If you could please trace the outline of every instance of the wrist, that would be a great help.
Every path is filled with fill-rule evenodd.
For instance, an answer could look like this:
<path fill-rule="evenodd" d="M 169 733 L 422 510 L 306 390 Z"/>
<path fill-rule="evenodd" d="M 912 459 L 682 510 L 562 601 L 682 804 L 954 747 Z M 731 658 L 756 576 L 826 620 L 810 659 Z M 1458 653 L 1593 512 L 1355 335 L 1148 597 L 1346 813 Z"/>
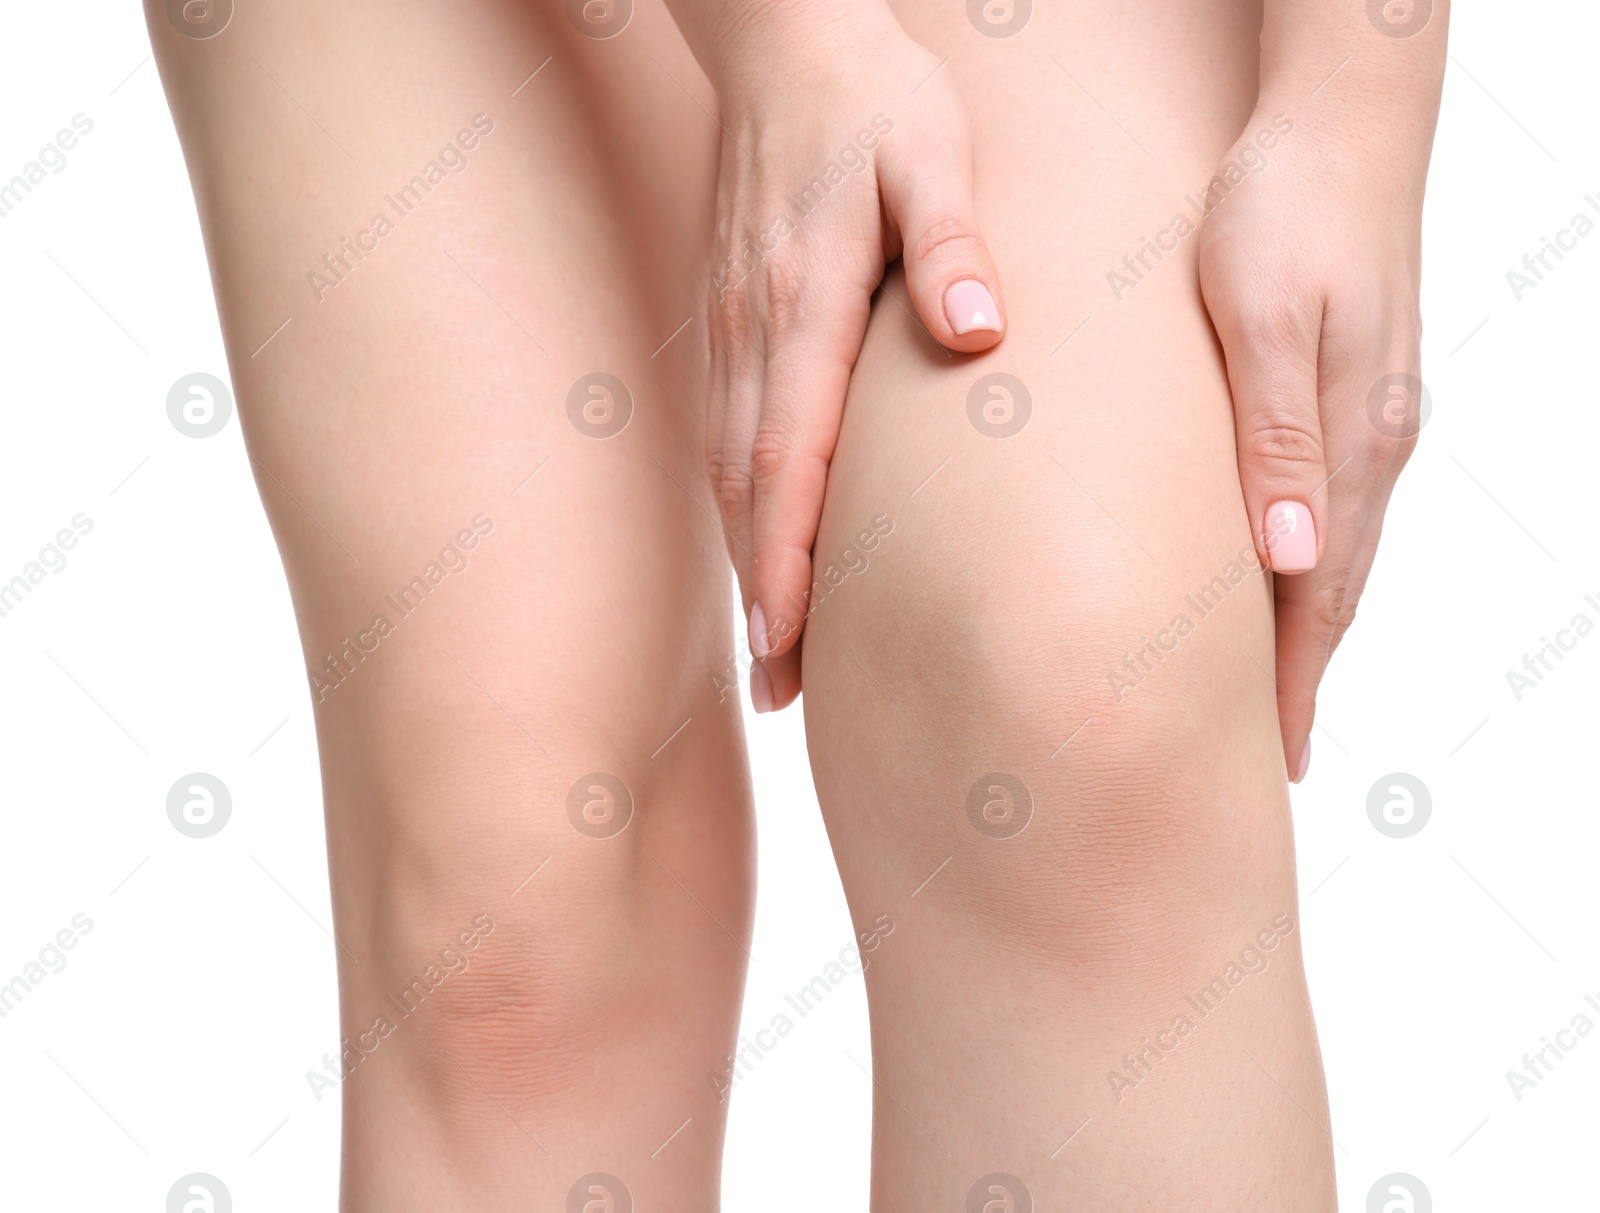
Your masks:
<path fill-rule="evenodd" d="M 726 106 L 739 107 L 746 100 L 781 95 L 792 88 L 814 89 L 819 77 L 846 75 L 853 62 L 867 61 L 889 40 L 906 37 L 883 0 L 832 0 L 827 4 L 802 4 L 787 0 L 744 0 L 740 4 L 721 0 L 672 0 L 670 6 L 703 69 Z"/>
<path fill-rule="evenodd" d="M 1339 0 L 1267 0 L 1262 36 L 1258 111 L 1290 114 L 1308 144 L 1319 144 L 1332 154 L 1381 165 L 1386 175 L 1421 181 L 1428 165 L 1440 103 L 1447 52 L 1448 9 L 1432 0 L 1395 0 L 1422 22 L 1414 33 L 1399 33 L 1374 13 L 1370 5 Z"/>
<path fill-rule="evenodd" d="M 1279 133 L 1281 148 L 1275 155 L 1288 171 L 1300 175 L 1327 194 L 1345 197 L 1382 198 L 1388 206 L 1420 212 L 1437 113 L 1436 104 L 1402 113 L 1388 107 L 1391 98 L 1362 95 L 1358 103 L 1306 106 L 1303 91 L 1297 93 L 1263 89 L 1249 126 L 1240 137 L 1241 145 L 1256 133 L 1269 130 Z"/>

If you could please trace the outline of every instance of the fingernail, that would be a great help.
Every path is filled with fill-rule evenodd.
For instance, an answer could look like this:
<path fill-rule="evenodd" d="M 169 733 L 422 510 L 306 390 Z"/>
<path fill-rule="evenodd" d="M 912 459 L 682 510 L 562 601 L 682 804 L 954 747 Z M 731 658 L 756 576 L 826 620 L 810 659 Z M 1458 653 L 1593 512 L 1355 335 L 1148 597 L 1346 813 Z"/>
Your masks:
<path fill-rule="evenodd" d="M 767 713 L 773 710 L 773 693 L 769 677 L 761 664 L 757 662 L 751 666 L 749 684 L 752 706 L 757 713 Z"/>
<path fill-rule="evenodd" d="M 1298 573 L 1312 570 L 1317 562 L 1317 540 L 1312 512 L 1304 503 L 1292 500 L 1274 502 L 1266 508 L 1264 520 L 1264 536 L 1272 572 Z"/>
<path fill-rule="evenodd" d="M 765 658 L 771 650 L 765 613 L 758 600 L 752 607 L 749 622 L 749 642 L 753 656 L 759 660 Z"/>
<path fill-rule="evenodd" d="M 1311 744 L 1309 736 L 1304 745 L 1298 766 L 1298 771 L 1291 782 L 1298 784 L 1302 782 L 1306 776 L 1309 766 L 1311 751 Z"/>
<path fill-rule="evenodd" d="M 998 306 L 988 288 L 979 280 L 967 279 L 952 284 L 945 292 L 944 305 L 947 318 L 956 335 L 964 335 L 975 330 L 1000 331 Z"/>

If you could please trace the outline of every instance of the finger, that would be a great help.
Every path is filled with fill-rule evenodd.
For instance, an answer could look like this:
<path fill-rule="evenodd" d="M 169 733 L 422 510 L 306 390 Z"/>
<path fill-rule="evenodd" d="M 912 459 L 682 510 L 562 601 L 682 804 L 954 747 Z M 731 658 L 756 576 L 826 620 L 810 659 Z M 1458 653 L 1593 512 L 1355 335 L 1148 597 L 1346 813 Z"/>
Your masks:
<path fill-rule="evenodd" d="M 1300 576 L 1275 578 L 1277 702 L 1286 767 L 1292 783 L 1300 783 L 1308 771 L 1318 692 L 1332 653 L 1352 621 L 1376 549 L 1377 533 L 1357 509 L 1335 511 L 1334 537 L 1319 568 Z"/>
<path fill-rule="evenodd" d="M 761 365 L 748 344 L 733 352 L 727 347 L 723 308 L 714 299 L 709 314 L 711 356 L 706 441 L 706 467 L 720 519 L 725 545 L 738 580 L 743 613 L 748 618 L 755 602 L 754 563 L 753 487 L 749 472 L 748 452 L 753 444 L 759 409 Z M 791 702 L 799 694 L 799 650 L 793 649 L 766 666 L 750 658 L 749 689 L 752 705 L 758 713 L 770 712 Z"/>
<path fill-rule="evenodd" d="M 762 338 L 753 284 L 741 282 L 714 296 L 711 305 L 714 340 L 713 374 L 723 397 L 711 405 L 716 418 L 708 428 L 708 470 L 729 556 L 738 578 L 746 618 L 755 598 L 754 491 L 750 455 L 758 424 L 764 371 L 760 350 Z"/>
<path fill-rule="evenodd" d="M 721 505 L 723 473 L 726 465 L 726 418 L 730 397 L 730 381 L 722 310 L 714 288 L 706 310 L 708 354 L 705 430 L 705 472 L 711 488 L 713 507 L 722 526 L 725 544 L 732 562 L 734 549 Z"/>
<path fill-rule="evenodd" d="M 1303 574 L 1317 566 L 1327 539 L 1324 444 L 1318 406 L 1318 359 L 1322 318 L 1288 298 L 1275 302 L 1252 301 L 1250 314 L 1234 305 L 1231 297 L 1210 310 L 1223 347 L 1233 397 L 1241 485 L 1259 556 L 1265 566 L 1280 574 Z"/>
<path fill-rule="evenodd" d="M 750 692 L 753 709 L 759 713 L 781 710 L 797 698 L 801 689 L 800 671 L 802 639 L 798 640 L 783 654 L 763 660 L 752 661 L 750 673 Z"/>
<path fill-rule="evenodd" d="M 767 660 L 788 653 L 798 640 L 808 612 L 812 574 L 811 555 L 821 515 L 828 470 L 838 436 L 849 379 L 864 335 L 870 308 L 869 290 L 851 281 L 843 291 L 812 295 L 799 292 L 796 302 L 774 309 L 760 419 L 750 455 L 754 493 L 754 591 L 749 634 L 753 656 Z M 782 665 L 768 668 L 777 702 L 784 702 L 778 680 Z"/>
<path fill-rule="evenodd" d="M 1388 502 L 1414 442 L 1414 435 L 1406 442 L 1390 442 L 1381 438 L 1358 444 L 1365 449 L 1342 457 L 1330 482 L 1332 529 L 1323 563 L 1310 575 L 1276 580 L 1277 622 L 1276 638 L 1280 720 L 1287 767 L 1295 783 L 1303 779 L 1308 768 L 1317 694 L 1331 657 L 1353 621 L 1377 553 Z M 1343 442 L 1333 449 L 1342 452 Z"/>
<path fill-rule="evenodd" d="M 964 124 L 939 130 L 938 136 L 886 143 L 880 153 L 879 174 L 885 210 L 900 239 L 908 289 L 915 310 L 933 337 L 945 347 L 966 354 L 989 349 L 1003 339 L 1005 316 L 997 271 L 977 221 L 973 192 L 970 146 Z"/>
<path fill-rule="evenodd" d="M 754 340 L 744 340 L 724 349 L 713 373 L 720 381 L 723 399 L 711 402 L 714 420 L 708 428 L 708 469 L 716 494 L 726 546 L 738 580 L 744 616 L 761 624 L 760 633 L 786 637 L 791 625 L 782 619 L 771 629 L 760 619 L 756 582 L 755 494 L 752 467 L 752 451 L 758 430 L 764 367 Z M 791 703 L 800 692 L 800 649 L 789 643 L 786 651 L 765 661 L 756 660 L 753 636 L 746 642 L 750 657 L 749 691 L 753 708 L 758 713 L 772 712 Z M 747 299 L 734 303 L 734 315 L 743 317 Z M 720 312 L 715 325 L 726 335 Z"/>

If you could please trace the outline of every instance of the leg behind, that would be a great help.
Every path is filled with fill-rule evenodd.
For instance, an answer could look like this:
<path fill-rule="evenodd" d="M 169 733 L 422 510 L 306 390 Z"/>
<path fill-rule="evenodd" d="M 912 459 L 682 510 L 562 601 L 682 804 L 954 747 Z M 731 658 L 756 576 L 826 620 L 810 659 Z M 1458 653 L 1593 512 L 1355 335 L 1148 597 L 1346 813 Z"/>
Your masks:
<path fill-rule="evenodd" d="M 558 4 L 426 6 L 403 17 L 381 5 L 239 7 L 222 36 L 187 38 L 151 0 L 149 24 L 196 188 L 250 458 L 288 573 L 315 698 L 340 965 L 345 1210 L 562 1208 L 580 1176 L 618 1177 L 640 1207 L 715 1207 L 724 1109 L 704 1076 L 733 1045 L 753 894 L 749 789 L 735 700 L 711 682 L 732 651 L 725 558 L 703 487 L 698 345 L 692 333 L 661 346 L 696 306 L 705 266 L 716 149 L 703 114 L 674 80 L 707 91 L 660 4 L 640 3 L 626 39 L 585 38 Z"/>

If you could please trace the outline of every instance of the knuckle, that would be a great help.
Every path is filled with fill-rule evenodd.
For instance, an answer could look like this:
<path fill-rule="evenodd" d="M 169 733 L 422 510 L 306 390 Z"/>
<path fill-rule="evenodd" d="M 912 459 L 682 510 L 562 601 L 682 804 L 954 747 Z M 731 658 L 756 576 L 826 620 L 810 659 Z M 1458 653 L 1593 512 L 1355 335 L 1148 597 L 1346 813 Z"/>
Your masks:
<path fill-rule="evenodd" d="M 1292 298 L 1254 290 L 1244 292 L 1243 297 L 1234 301 L 1232 325 L 1237 337 L 1254 349 L 1267 349 L 1300 344 L 1307 334 L 1308 322 L 1304 313 Z"/>
<path fill-rule="evenodd" d="M 1304 606 L 1318 624 L 1329 632 L 1341 634 L 1353 621 L 1356 603 L 1353 598 L 1347 599 L 1344 585 L 1329 582 L 1314 589 L 1304 600 Z"/>
<path fill-rule="evenodd" d="M 705 453 L 705 472 L 714 494 L 720 494 L 720 487 L 723 481 L 727 464 L 720 444 L 714 446 L 708 443 Z"/>
<path fill-rule="evenodd" d="M 1403 449 L 1406 445 L 1405 440 L 1384 434 L 1377 434 L 1370 437 L 1363 445 L 1364 472 L 1369 483 L 1381 480 L 1398 461 L 1402 463 L 1406 457 Z"/>
<path fill-rule="evenodd" d="M 1312 420 L 1283 413 L 1273 413 L 1263 418 L 1250 432 L 1246 442 L 1246 453 L 1255 461 L 1281 473 L 1301 474 L 1313 471 L 1320 466 L 1323 457 L 1322 440 Z"/>
<path fill-rule="evenodd" d="M 751 458 L 752 477 L 755 482 L 764 483 L 781 474 L 793 462 L 796 452 L 795 442 L 787 430 L 771 424 L 764 424 L 758 431 L 752 447 Z"/>
<path fill-rule="evenodd" d="M 790 258 L 780 258 L 766 265 L 764 290 L 768 324 L 774 335 L 791 332 L 802 324 L 807 314 L 808 275 L 803 267 Z"/>
<path fill-rule="evenodd" d="M 718 478 L 714 483 L 720 508 L 726 517 L 733 518 L 743 517 L 751 511 L 753 501 L 754 483 L 750 468 L 736 463 L 729 463 L 724 465 Z"/>
<path fill-rule="evenodd" d="M 735 285 L 725 290 L 721 296 L 723 342 L 730 351 L 748 348 L 752 341 L 755 331 L 755 321 L 750 294 L 743 286 Z"/>
<path fill-rule="evenodd" d="M 1353 622 L 1356 611 L 1353 603 L 1350 608 L 1333 627 L 1326 655 L 1330 658 L 1340 645 Z"/>
<path fill-rule="evenodd" d="M 1403 470 L 1414 454 L 1418 445 L 1420 433 L 1412 433 L 1392 440 L 1390 454 L 1390 465 L 1396 475 Z"/>
<path fill-rule="evenodd" d="M 915 260 L 926 260 L 936 256 L 945 257 L 969 253 L 981 247 L 981 239 L 972 224 L 961 216 L 953 213 L 946 213 L 937 216 L 918 233 L 912 249 Z"/>
<path fill-rule="evenodd" d="M 1358 464 L 1358 474 L 1366 491 L 1375 492 L 1384 483 L 1393 481 L 1404 468 L 1416 449 L 1417 433 L 1395 434 L 1374 425 L 1362 439 L 1352 459 L 1345 460 Z"/>

